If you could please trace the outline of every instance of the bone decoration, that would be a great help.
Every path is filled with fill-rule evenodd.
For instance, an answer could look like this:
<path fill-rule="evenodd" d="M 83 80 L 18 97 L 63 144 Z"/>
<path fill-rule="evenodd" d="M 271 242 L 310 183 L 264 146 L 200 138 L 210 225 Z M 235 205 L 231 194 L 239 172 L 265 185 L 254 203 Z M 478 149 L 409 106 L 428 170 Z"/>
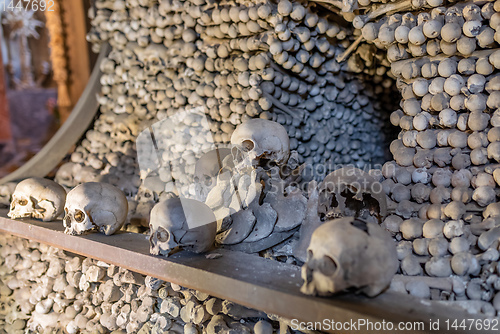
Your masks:
<path fill-rule="evenodd" d="M 352 216 L 389 231 L 397 245 L 398 273 L 416 280 L 393 280 L 392 288 L 403 293 L 453 304 L 470 303 L 470 309 L 494 317 L 498 311 L 498 226 L 497 189 L 500 179 L 498 133 L 498 72 L 500 55 L 497 40 L 499 6 L 494 2 L 401 1 L 384 3 L 376 1 L 324 1 L 320 4 L 291 2 L 223 3 L 130 0 L 117 2 L 99 1 L 90 11 L 93 27 L 88 36 L 95 50 L 103 43 L 110 43 L 113 49 L 102 65 L 101 92 L 98 99 L 102 112 L 55 179 L 69 189 L 86 182 L 106 181 L 125 192 L 129 205 L 128 231 L 143 232 L 149 227 L 151 210 L 155 203 L 178 197 L 202 199 L 212 210 L 217 219 L 217 245 L 303 266 L 308 257 L 304 247 L 314 231 L 335 218 Z M 290 155 L 285 167 L 294 170 L 303 164 L 317 172 L 311 177 L 320 185 L 329 174 L 351 163 L 383 187 L 378 200 L 363 187 L 329 190 L 346 205 L 342 207 L 313 184 L 307 195 L 307 182 L 295 184 L 274 168 L 265 169 L 255 164 L 248 173 L 234 173 L 235 163 L 217 159 L 215 176 L 201 188 L 185 175 L 196 175 L 196 163 L 216 148 L 228 149 L 238 128 L 253 119 L 277 122 L 287 131 Z M 140 133 L 146 130 L 153 134 L 159 150 L 152 150 L 142 169 Z M 175 126 L 191 140 L 175 133 L 157 137 L 155 124 L 182 114 Z M 203 124 L 195 117 L 184 117 L 185 111 L 200 108 L 207 122 Z M 193 150 L 191 139 L 204 149 Z M 195 134 L 208 129 L 210 137 Z M 457 277 L 450 289 L 448 278 Z M 278 192 L 270 193 L 270 186 L 277 186 Z M 288 214 L 297 220 L 283 220 Z M 291 207 L 304 215 L 293 214 Z M 387 203 L 384 211 L 381 198 Z"/>
<path fill-rule="evenodd" d="M 64 208 L 65 214 L 63 221 L 65 228 L 65 233 L 72 235 L 79 235 L 92 230 L 96 230 L 106 235 L 110 235 L 118 231 L 123 225 L 127 216 L 128 210 L 128 203 L 123 192 L 117 188 L 107 183 L 90 182 L 82 184 L 76 187 L 68 193 L 66 204 Z"/>

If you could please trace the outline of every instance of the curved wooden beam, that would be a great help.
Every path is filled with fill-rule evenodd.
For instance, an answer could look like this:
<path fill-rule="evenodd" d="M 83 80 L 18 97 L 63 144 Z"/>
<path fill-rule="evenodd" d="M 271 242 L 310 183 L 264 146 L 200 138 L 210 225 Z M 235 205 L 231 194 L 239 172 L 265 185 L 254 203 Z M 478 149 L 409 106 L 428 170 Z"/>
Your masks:
<path fill-rule="evenodd" d="M 99 106 L 96 97 L 101 88 L 100 79 L 101 75 L 100 68 L 100 64 L 110 51 L 110 46 L 107 44 L 102 46 L 98 59 L 86 87 L 68 119 L 46 145 L 42 149 L 42 150 L 17 170 L 10 174 L 0 180 L 0 184 L 20 180 L 31 177 L 44 177 L 54 169 L 62 160 L 70 150 L 78 141 L 86 131 L 97 113 Z"/>

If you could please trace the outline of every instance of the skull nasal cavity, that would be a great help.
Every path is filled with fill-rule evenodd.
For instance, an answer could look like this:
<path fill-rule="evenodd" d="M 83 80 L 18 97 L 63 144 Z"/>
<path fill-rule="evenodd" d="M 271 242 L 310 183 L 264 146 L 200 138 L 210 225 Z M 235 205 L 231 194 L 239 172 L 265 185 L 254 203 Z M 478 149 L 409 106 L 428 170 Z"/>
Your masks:
<path fill-rule="evenodd" d="M 255 146 L 253 141 L 249 140 L 244 140 L 242 143 L 242 149 L 247 152 L 248 152 L 254 149 Z"/>

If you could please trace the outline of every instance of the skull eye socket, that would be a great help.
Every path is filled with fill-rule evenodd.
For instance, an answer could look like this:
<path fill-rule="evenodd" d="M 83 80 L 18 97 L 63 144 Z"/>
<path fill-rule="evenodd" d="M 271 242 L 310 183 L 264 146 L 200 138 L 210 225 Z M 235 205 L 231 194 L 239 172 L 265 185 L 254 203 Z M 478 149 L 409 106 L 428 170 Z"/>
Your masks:
<path fill-rule="evenodd" d="M 254 149 L 255 145 L 253 144 L 255 143 L 250 140 L 244 140 L 242 143 L 242 149 L 244 152 L 248 152 Z"/>
<path fill-rule="evenodd" d="M 212 184 L 212 178 L 208 176 L 205 176 L 204 184 L 207 186 L 211 186 Z"/>
<path fill-rule="evenodd" d="M 26 206 L 28 203 L 29 202 L 25 199 L 22 199 L 18 201 L 18 204 L 22 206 Z"/>
<path fill-rule="evenodd" d="M 158 241 L 163 242 L 168 242 L 169 238 L 169 232 L 164 229 L 160 227 L 157 232 L 157 237 Z"/>
<path fill-rule="evenodd" d="M 79 223 L 83 222 L 85 218 L 85 214 L 82 211 L 78 210 L 77 210 L 74 216 L 75 221 Z"/>
<path fill-rule="evenodd" d="M 320 261 L 319 261 L 317 269 L 323 274 L 326 276 L 333 276 L 335 273 L 338 267 L 335 261 L 331 258 L 327 256 L 323 256 L 322 260 Z"/>

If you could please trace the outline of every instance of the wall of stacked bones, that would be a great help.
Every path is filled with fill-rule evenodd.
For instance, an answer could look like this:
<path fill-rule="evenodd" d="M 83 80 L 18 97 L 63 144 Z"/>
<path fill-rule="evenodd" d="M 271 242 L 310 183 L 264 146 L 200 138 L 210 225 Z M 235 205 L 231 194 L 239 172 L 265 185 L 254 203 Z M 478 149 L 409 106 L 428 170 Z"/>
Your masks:
<path fill-rule="evenodd" d="M 303 265 L 304 293 L 331 294 L 318 286 L 330 278 L 314 274 L 315 268 L 305 252 L 312 233 L 303 226 L 326 226 L 329 218 L 354 215 L 366 220 L 346 223 L 356 231 L 367 230 L 375 241 L 390 235 L 396 245 L 385 261 L 389 273 L 394 259 L 396 276 L 384 277 L 384 283 L 363 291 L 374 296 L 390 284 L 389 289 L 477 314 L 496 316 L 500 310 L 499 224 L 500 212 L 497 195 L 500 178 L 500 114 L 500 100 L 499 1 L 401 0 L 393 3 L 364 0 L 307 2 L 237 2 L 139 0 L 97 1 L 89 13 L 93 27 L 88 36 L 96 52 L 107 42 L 112 50 L 101 65 L 100 114 L 66 163 L 59 168 L 55 180 L 69 190 L 82 183 L 97 181 L 111 183 L 126 193 L 129 209 L 125 230 L 148 234 L 153 206 L 162 199 L 196 195 L 196 188 L 176 188 L 172 179 L 183 185 L 183 176 L 196 174 L 196 164 L 205 152 L 180 144 L 171 128 L 158 128 L 168 152 L 160 152 L 158 165 L 180 160 L 182 169 L 143 169 L 139 163 L 137 138 L 144 130 L 195 107 L 204 111 L 211 136 L 195 136 L 204 131 L 196 117 L 177 117 L 177 127 L 191 129 L 199 147 L 228 147 L 236 127 L 254 118 L 273 121 L 286 128 L 292 153 L 287 165 L 292 169 L 304 163 L 315 172 L 302 179 L 303 184 L 314 178 L 320 185 L 310 182 L 309 187 L 287 188 L 288 195 L 264 192 L 259 205 L 250 205 L 231 219 L 219 222 L 217 243 L 291 264 Z M 3 235 L 0 241 L 3 262 L 0 273 L 3 322 L 7 332 L 60 328 L 70 333 L 90 331 L 162 332 L 169 329 L 174 333 L 218 333 L 223 328 L 239 333 L 253 330 L 257 333 L 287 332 L 287 321 L 183 288 L 88 259 L 77 258 L 47 246 Z M 334 203 L 321 197 L 322 182 L 328 173 L 347 163 L 366 170 L 353 178 L 381 184 L 383 199 L 363 188 L 362 193 L 375 202 L 375 209 L 361 212 L 356 194 L 336 189 Z M 15 184 L 1 187 L 0 200 L 9 205 Z M 340 250 L 313 248 L 315 252 L 357 252 L 343 244 Z M 357 276 L 350 282 L 335 282 L 340 287 L 362 287 Z M 262 184 L 267 185 L 278 177 L 261 170 Z M 228 203 L 215 204 L 205 195 L 206 203 L 216 211 Z M 366 242 L 380 252 L 391 251 L 372 241 Z M 333 174 L 327 179 L 347 182 L 344 175 Z M 358 268 L 375 264 L 358 260 Z M 222 185 L 213 193 L 228 191 Z M 268 233 L 256 233 L 256 225 Z M 375 267 L 367 272 L 380 275 Z M 398 110 L 396 96 L 402 97 Z M 290 208 L 297 210 L 290 219 Z"/>
<path fill-rule="evenodd" d="M 0 315 L 2 323 L 1 332 L 10 334 L 31 333 L 159 333 L 200 333 L 203 326 L 203 333 L 271 333 L 275 331 L 286 333 L 292 322 L 275 315 L 268 315 L 260 311 L 249 309 L 226 300 L 222 300 L 201 292 L 188 289 L 147 276 L 142 275 L 98 261 L 69 254 L 52 247 L 12 236 L 1 236 L 0 241 L 3 262 L 0 274 L 0 297 L 2 301 Z"/>

